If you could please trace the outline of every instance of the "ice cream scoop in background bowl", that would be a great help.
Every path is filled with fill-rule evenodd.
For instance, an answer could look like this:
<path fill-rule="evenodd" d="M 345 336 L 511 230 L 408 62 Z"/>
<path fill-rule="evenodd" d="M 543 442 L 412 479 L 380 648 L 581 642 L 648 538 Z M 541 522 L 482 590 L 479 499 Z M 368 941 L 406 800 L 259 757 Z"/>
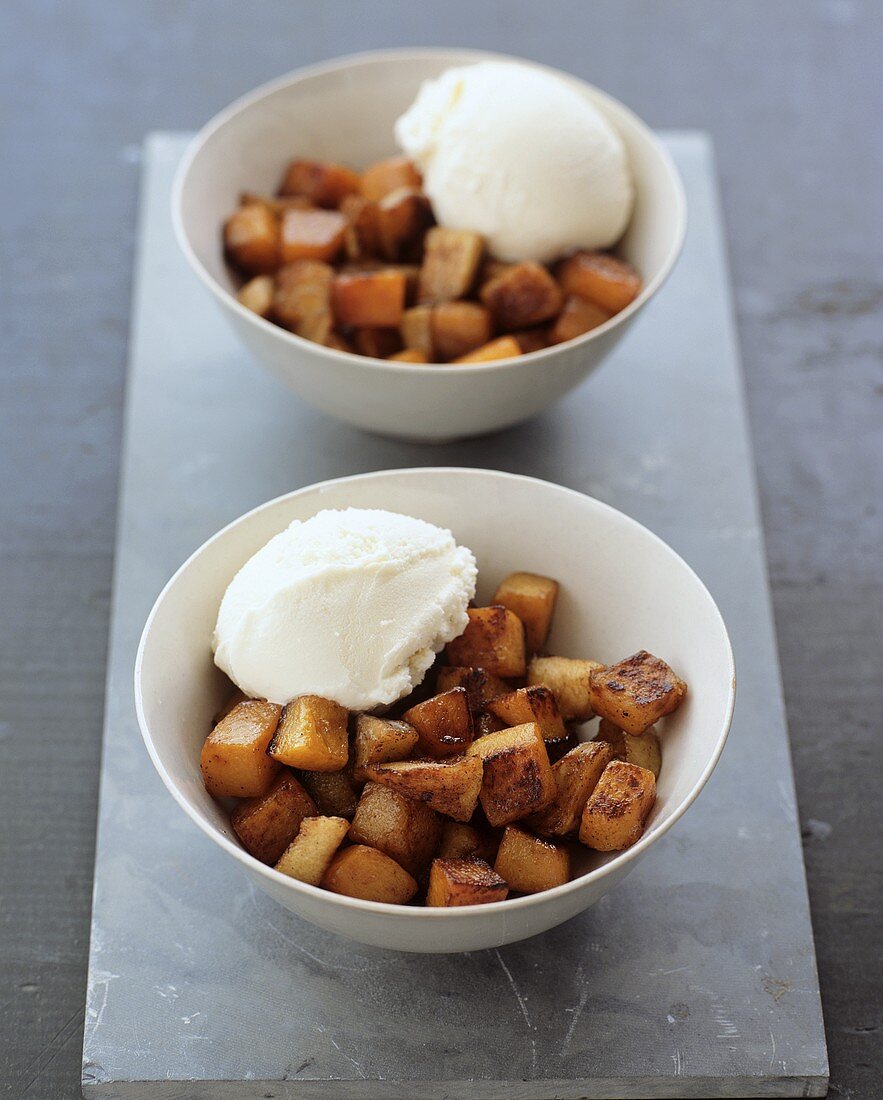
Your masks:
<path fill-rule="evenodd" d="M 639 270 L 645 286 L 637 299 L 606 323 L 577 339 L 506 361 L 460 365 L 421 365 L 367 358 L 312 343 L 258 316 L 235 300 L 236 282 L 224 259 L 220 229 L 243 191 L 275 192 L 284 167 L 294 156 L 330 160 L 361 167 L 396 153 L 394 125 L 414 101 L 422 85 L 455 67 L 502 59 L 499 55 L 459 50 L 416 49 L 359 55 L 304 69 L 266 85 L 236 101 L 201 130 L 182 161 L 174 187 L 172 205 L 176 234 L 188 262 L 216 299 L 241 340 L 263 367 L 313 406 L 354 425 L 391 436 L 431 442 L 476 435 L 513 424 L 534 415 L 572 389 L 602 362 L 665 280 L 680 253 L 686 226 L 686 202 L 678 174 L 660 139 L 625 106 L 590 85 L 564 73 L 557 73 L 612 124 L 625 146 L 634 184 L 634 207 L 627 228 L 615 251 Z M 547 199 L 550 215 L 572 189 L 551 187 Z M 553 71 L 529 62 L 518 62 L 544 74 Z"/>
<path fill-rule="evenodd" d="M 721 753 L 732 716 L 735 689 L 733 659 L 726 629 L 712 597 L 691 569 L 657 536 L 609 506 L 573 491 L 538 480 L 485 470 L 427 468 L 372 473 L 311 486 L 267 503 L 230 524 L 198 549 L 167 584 L 150 614 L 142 636 L 135 668 L 135 698 L 140 727 L 153 762 L 173 797 L 230 863 L 235 862 L 255 884 L 291 911 L 328 930 L 376 946 L 416 952 L 453 952 L 500 946 L 547 930 L 589 907 L 613 887 L 689 808 L 709 777 Z M 294 520 L 305 520 L 325 509 L 381 509 L 413 516 L 452 531 L 458 543 L 473 550 L 478 563 L 478 602 L 486 602 L 506 573 L 525 569 L 557 578 L 561 586 L 548 652 L 613 661 L 644 647 L 665 658 L 690 686 L 686 702 L 662 724 L 663 760 L 656 804 L 643 837 L 626 852 L 603 855 L 581 848 L 572 881 L 545 892 L 488 905 L 448 909 L 388 905 L 344 897 L 292 879 L 248 856 L 234 835 L 226 809 L 207 794 L 200 774 L 200 748 L 230 687 L 213 662 L 211 644 L 219 606 L 231 579 L 246 561 Z M 221 858 L 208 860 L 195 834 L 192 857 L 204 874 L 227 875 L 229 865 Z"/>

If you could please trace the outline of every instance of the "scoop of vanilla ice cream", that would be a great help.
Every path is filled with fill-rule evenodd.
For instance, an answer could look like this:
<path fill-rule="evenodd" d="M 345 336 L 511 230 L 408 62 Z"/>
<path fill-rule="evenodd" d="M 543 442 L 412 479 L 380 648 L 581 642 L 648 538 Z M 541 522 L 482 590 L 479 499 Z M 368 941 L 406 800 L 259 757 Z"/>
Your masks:
<path fill-rule="evenodd" d="M 367 710 L 396 701 L 418 684 L 444 644 L 463 632 L 468 620 L 466 609 L 475 591 L 477 567 L 471 550 L 457 545 L 451 532 L 418 519 L 381 510 L 324 510 L 305 522 L 295 521 L 250 558 L 233 578 L 221 602 L 213 642 L 216 664 L 249 696 L 284 704 L 303 693 L 327 697 L 352 710 Z"/>
<path fill-rule="evenodd" d="M 489 61 L 451 70 L 422 85 L 413 104 L 395 123 L 395 136 L 400 147 L 419 167 L 438 222 L 446 227 L 476 231 L 485 237 L 490 251 L 499 260 L 547 262 L 574 248 L 600 249 L 612 246 L 625 230 L 634 205 L 634 185 L 626 151 L 620 135 L 584 95 L 556 75 L 518 63 Z"/>

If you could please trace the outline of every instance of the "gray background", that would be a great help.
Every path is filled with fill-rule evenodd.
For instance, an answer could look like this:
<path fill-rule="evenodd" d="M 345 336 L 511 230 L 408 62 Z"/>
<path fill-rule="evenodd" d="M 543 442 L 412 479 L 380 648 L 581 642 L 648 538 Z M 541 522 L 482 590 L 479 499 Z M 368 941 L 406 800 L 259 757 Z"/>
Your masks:
<path fill-rule="evenodd" d="M 139 142 L 149 128 L 193 128 L 241 91 L 297 65 L 348 51 L 397 44 L 473 45 L 517 53 L 562 66 L 611 90 L 656 126 L 705 127 L 716 139 L 759 475 L 829 1040 L 833 1096 L 872 1096 L 879 1021 L 873 961 L 880 959 L 875 929 L 880 870 L 874 815 L 879 796 L 872 761 L 883 701 L 872 626 L 880 620 L 879 521 L 872 495 L 880 460 L 880 259 L 881 94 L 874 60 L 883 24 L 880 5 L 831 0 L 825 3 L 470 4 L 356 3 L 242 5 L 232 3 L 6 4 L 0 14 L 2 124 L 3 266 L 0 470 L 5 474 L 0 532 L 0 753 L 3 799 L 0 935 L 0 1074 L 9 1097 L 77 1096 L 101 711 Z"/>

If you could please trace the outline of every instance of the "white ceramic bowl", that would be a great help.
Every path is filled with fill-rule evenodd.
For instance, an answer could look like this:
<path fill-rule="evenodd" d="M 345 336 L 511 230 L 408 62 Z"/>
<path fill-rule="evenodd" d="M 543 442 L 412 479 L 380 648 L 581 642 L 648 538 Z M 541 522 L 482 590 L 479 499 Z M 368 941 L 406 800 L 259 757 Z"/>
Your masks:
<path fill-rule="evenodd" d="M 294 156 L 325 158 L 361 166 L 393 153 L 393 123 L 413 99 L 421 82 L 451 67 L 498 55 L 459 50 L 409 50 L 360 55 L 301 70 L 262 87 L 226 108 L 199 132 L 179 168 L 173 195 L 173 216 L 178 240 L 191 266 L 211 291 L 236 332 L 260 364 L 309 403 L 342 420 L 375 432 L 431 442 L 478 434 L 503 427 L 532 416 L 573 388 L 602 361 L 664 281 L 682 248 L 687 209 L 681 182 L 668 154 L 655 135 L 625 106 L 578 79 L 560 73 L 615 123 L 628 148 L 636 180 L 637 200 L 634 215 L 618 251 L 644 275 L 645 289 L 631 305 L 602 326 L 572 342 L 503 362 L 441 367 L 396 363 L 343 353 L 311 343 L 257 316 L 236 302 L 234 281 L 222 255 L 221 226 L 243 190 L 274 192 L 285 163 Z"/>
<path fill-rule="evenodd" d="M 230 524 L 197 550 L 166 585 L 146 622 L 136 661 L 135 690 L 138 718 L 149 753 L 167 788 L 195 823 L 264 890 L 291 911 L 324 928 L 369 944 L 408 951 L 451 952 L 499 946 L 547 930 L 587 908 L 613 887 L 686 811 L 709 777 L 722 750 L 731 719 L 735 688 L 733 658 L 724 623 L 708 591 L 685 563 L 654 534 L 609 506 L 573 491 L 535 479 L 484 470 L 429 468 L 374 473 L 322 483 L 271 501 Z M 499 579 L 519 568 L 558 578 L 561 591 L 548 651 L 611 662 L 644 647 L 667 660 L 689 684 L 688 700 L 662 725 L 664 758 L 656 804 L 643 839 L 624 853 L 605 856 L 584 850 L 572 882 L 540 894 L 482 906 L 442 910 L 352 900 L 296 881 L 252 859 L 238 843 L 225 812 L 204 790 L 199 767 L 200 747 L 229 686 L 212 663 L 210 640 L 220 600 L 232 576 L 254 552 L 295 518 L 306 519 L 323 508 L 382 508 L 410 514 L 451 529 L 458 540 L 472 548 L 480 565 L 478 600 L 489 600 Z"/>

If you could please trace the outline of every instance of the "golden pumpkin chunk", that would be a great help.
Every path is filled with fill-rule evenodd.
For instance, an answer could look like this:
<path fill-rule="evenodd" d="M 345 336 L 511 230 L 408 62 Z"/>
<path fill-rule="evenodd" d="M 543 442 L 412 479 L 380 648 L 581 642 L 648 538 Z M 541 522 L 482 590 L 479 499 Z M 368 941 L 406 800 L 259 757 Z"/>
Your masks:
<path fill-rule="evenodd" d="M 557 581 L 544 576 L 523 572 L 517 572 L 509 575 L 501 582 L 492 600 L 492 604 L 504 606 L 517 615 L 524 625 L 526 649 L 532 654 L 541 650 L 547 640 L 556 603 L 559 587 Z"/>
<path fill-rule="evenodd" d="M 284 708 L 278 727 L 268 749 L 270 755 L 283 764 L 312 771 L 338 771 L 346 765 L 348 757 L 347 710 L 336 703 L 318 696 L 305 695 L 295 699 Z"/>
<path fill-rule="evenodd" d="M 292 262 L 298 260 L 312 260 L 333 261 L 342 249 L 348 224 L 345 216 L 336 210 L 313 209 L 290 209 L 283 214 L 281 232 L 281 254 L 283 262 Z"/>
<path fill-rule="evenodd" d="M 434 227 L 426 233 L 423 261 L 419 277 L 418 298 L 421 303 L 432 305 L 467 297 L 476 279 L 484 249 L 484 241 L 480 235 L 471 231 Z"/>
<path fill-rule="evenodd" d="M 401 760 L 410 755 L 417 744 L 418 738 L 417 731 L 405 721 L 396 721 L 383 719 L 366 714 L 359 714 L 356 721 L 356 732 L 353 746 L 354 764 L 354 778 L 361 782 L 368 778 L 365 768 L 370 764 Z"/>
<path fill-rule="evenodd" d="M 437 306 L 433 309 L 431 318 L 433 343 L 437 356 L 443 360 L 456 359 L 486 344 L 492 337 L 492 321 L 489 311 L 484 307 L 476 303 L 463 301 L 452 301 Z"/>
<path fill-rule="evenodd" d="M 420 261 L 423 249 L 423 241 L 426 231 L 433 222 L 432 208 L 423 191 L 409 187 L 403 187 L 386 195 L 378 204 L 378 225 L 382 253 L 389 261 Z"/>
<path fill-rule="evenodd" d="M 606 253 L 578 251 L 563 262 L 558 271 L 558 279 L 565 295 L 576 295 L 598 306 L 612 314 L 618 313 L 633 301 L 641 291 L 642 285 L 641 277 L 630 265 Z"/>
<path fill-rule="evenodd" d="M 614 760 L 607 765 L 595 789 L 586 803 L 582 816 L 579 838 L 583 844 L 600 851 L 616 851 L 626 849 L 638 840 L 644 831 L 644 825 L 655 802 L 656 794 L 655 778 L 651 771 L 626 762 Z"/>
<path fill-rule="evenodd" d="M 358 194 L 349 194 L 340 202 L 340 212 L 346 217 L 348 225 L 345 237 L 345 250 L 349 261 L 357 261 L 378 256 L 380 252 L 379 220 L 377 207 L 375 203 Z"/>
<path fill-rule="evenodd" d="M 558 344 L 575 338 L 600 326 L 613 315 L 599 306 L 576 295 L 570 295 L 565 301 L 560 313 L 548 331 L 549 344 Z"/>
<path fill-rule="evenodd" d="M 405 712 L 402 718 L 417 730 L 420 751 L 429 756 L 438 757 L 461 753 L 473 738 L 473 720 L 466 691 L 462 688 L 454 688 L 415 705 Z"/>
<path fill-rule="evenodd" d="M 432 330 L 432 309 L 428 306 L 414 306 L 404 311 L 400 327 L 400 332 L 403 342 L 407 348 L 420 350 L 425 356 L 427 362 L 432 362 L 434 358 L 434 350 Z"/>
<path fill-rule="evenodd" d="M 225 222 L 223 236 L 226 255 L 230 262 L 242 272 L 252 275 L 273 273 L 279 265 L 281 257 L 279 220 L 266 208 L 256 203 L 236 210 Z"/>
<path fill-rule="evenodd" d="M 291 162 L 286 169 L 279 190 L 279 196 L 304 196 L 317 206 L 332 208 L 337 207 L 345 196 L 359 190 L 360 178 L 357 173 L 342 165 L 306 159 L 299 159 Z"/>
<path fill-rule="evenodd" d="M 397 156 L 374 163 L 361 174 L 361 192 L 368 199 L 378 202 L 388 194 L 402 188 L 421 188 L 423 179 L 416 167 L 407 157 Z"/>
<path fill-rule="evenodd" d="M 554 799 L 557 789 L 546 749 L 537 726 L 532 722 L 483 736 L 468 747 L 467 754 L 478 756 L 483 760 L 483 780 L 480 795 L 481 804 L 488 821 L 492 827 L 502 826 L 542 809 Z"/>
<path fill-rule="evenodd" d="M 326 341 L 330 335 L 332 323 L 330 299 L 334 270 L 328 265 L 318 261 L 300 261 L 281 267 L 276 276 L 272 310 L 275 319 L 283 326 L 303 337 L 321 343 Z"/>
<path fill-rule="evenodd" d="M 417 875 L 427 866 L 437 848 L 441 833 L 441 819 L 429 806 L 406 797 L 388 787 L 369 781 L 363 790 L 349 834 L 352 841 L 369 845 L 383 851 L 412 874 Z"/>
<path fill-rule="evenodd" d="M 353 818 L 359 797 L 352 778 L 347 770 L 332 772 L 301 770 L 299 776 L 301 781 L 314 800 L 320 813 L 325 816 Z"/>
<path fill-rule="evenodd" d="M 522 354 L 521 348 L 517 340 L 512 336 L 500 337 L 465 355 L 459 357 L 452 362 L 459 364 L 465 364 L 503 360 L 517 357 Z"/>
<path fill-rule="evenodd" d="M 535 837 L 516 826 L 508 825 L 505 830 L 499 847 L 494 866 L 495 871 L 509 884 L 510 888 L 523 893 L 536 893 L 561 885 L 569 880 L 570 862 L 567 850 L 546 840 Z"/>
<path fill-rule="evenodd" d="M 389 856 L 380 851 L 365 845 L 356 844 L 341 851 L 337 854 L 323 877 L 321 885 L 332 892 L 365 900 L 395 904 L 405 904 L 412 899 L 418 888 L 416 880 Z"/>
<path fill-rule="evenodd" d="M 453 859 L 467 858 L 474 856 L 492 863 L 496 850 L 496 846 L 491 835 L 485 831 L 481 831 L 472 825 L 454 821 L 445 821 L 437 853 L 438 858 Z"/>
<path fill-rule="evenodd" d="M 560 657 L 534 657 L 528 666 L 527 679 L 529 685 L 541 684 L 550 688 L 555 696 L 559 710 L 565 720 L 588 721 L 594 714 L 590 697 L 589 678 L 593 670 L 602 668 L 598 662 Z"/>
<path fill-rule="evenodd" d="M 408 798 L 424 803 L 436 811 L 461 822 L 468 822 L 475 811 L 482 782 L 483 769 L 481 759 L 474 757 L 463 756 L 444 760 L 397 761 L 367 765 L 366 770 L 369 779 L 393 790 Z"/>
<path fill-rule="evenodd" d="M 315 886 L 319 885 L 349 829 L 349 822 L 343 818 L 331 816 L 306 817 L 302 822 L 297 835 L 275 865 L 275 869 L 295 879 Z"/>
<path fill-rule="evenodd" d="M 236 296 L 238 301 L 248 309 L 262 317 L 267 318 L 272 311 L 274 292 L 274 281 L 271 275 L 261 275 L 252 279 L 241 287 Z"/>
<path fill-rule="evenodd" d="M 595 712 L 629 734 L 640 735 L 661 718 L 677 709 L 686 695 L 687 686 L 665 662 L 642 649 L 637 653 L 613 665 L 595 669 L 590 673 L 589 684 L 591 704 Z"/>
<path fill-rule="evenodd" d="M 231 825 L 245 848 L 252 856 L 267 864 L 275 864 L 296 835 L 304 818 L 315 815 L 317 811 L 313 800 L 290 771 L 285 770 L 277 778 L 266 794 L 239 803 L 231 814 Z"/>
<path fill-rule="evenodd" d="M 443 666 L 438 670 L 437 687 L 438 692 L 445 692 L 459 686 L 466 690 L 471 710 L 476 713 L 482 710 L 493 699 L 506 694 L 511 690 L 504 680 L 482 668 L 454 666 Z"/>
<path fill-rule="evenodd" d="M 611 747 L 603 742 L 588 742 L 578 744 L 552 766 L 557 792 L 553 801 L 543 810 L 529 818 L 527 822 L 537 833 L 550 836 L 566 836 L 577 833 L 585 804 L 613 756 Z"/>
<path fill-rule="evenodd" d="M 653 728 L 646 729 L 643 734 L 637 735 L 628 734 L 606 719 L 601 719 L 595 741 L 601 743 L 607 743 L 611 748 L 613 757 L 652 771 L 657 780 L 661 770 L 662 759 L 660 742 Z"/>
<path fill-rule="evenodd" d="M 481 608 L 468 608 L 469 622 L 463 634 L 447 644 L 445 652 L 449 662 L 456 666 L 480 667 L 491 673 L 501 677 L 516 677 L 524 675 L 526 666 L 525 655 L 524 628 L 519 618 L 505 607 L 493 606 Z"/>
<path fill-rule="evenodd" d="M 537 263 L 526 262 L 514 265 L 486 283 L 481 289 L 480 296 L 483 303 L 490 309 L 499 328 L 505 331 L 533 327 L 558 315 L 563 303 L 563 296 L 560 288 L 546 268 Z"/>
<path fill-rule="evenodd" d="M 547 328 L 542 326 L 523 330 L 515 334 L 515 338 L 521 350 L 522 354 L 528 354 L 545 348 L 549 346 L 550 342 Z"/>
<path fill-rule="evenodd" d="M 333 281 L 332 296 L 333 311 L 338 325 L 357 328 L 368 327 L 381 328 L 398 326 L 402 320 L 405 298 L 405 277 L 401 272 L 388 269 L 338 275 Z"/>
<path fill-rule="evenodd" d="M 247 191 L 240 194 L 240 205 L 245 206 L 257 204 L 264 207 L 275 217 L 280 219 L 286 210 L 293 208 L 307 209 L 314 205 L 309 199 L 304 196 L 273 197 Z"/>
<path fill-rule="evenodd" d="M 504 900 L 508 894 L 508 885 L 498 873 L 480 858 L 438 858 L 433 861 L 425 904 L 430 907 L 449 907 L 482 904 Z"/>
<path fill-rule="evenodd" d="M 541 685 L 533 685 L 528 687 L 517 689 L 488 702 L 487 709 L 510 726 L 514 726 L 530 722 L 537 723 L 544 741 L 553 742 L 562 740 L 568 735 L 552 691 L 548 687 Z"/>
<path fill-rule="evenodd" d="M 205 740 L 201 753 L 201 769 L 207 792 L 214 797 L 252 797 L 267 792 L 280 766 L 266 754 L 277 727 L 282 707 L 262 701 L 250 700 L 236 704 L 217 724 Z"/>

